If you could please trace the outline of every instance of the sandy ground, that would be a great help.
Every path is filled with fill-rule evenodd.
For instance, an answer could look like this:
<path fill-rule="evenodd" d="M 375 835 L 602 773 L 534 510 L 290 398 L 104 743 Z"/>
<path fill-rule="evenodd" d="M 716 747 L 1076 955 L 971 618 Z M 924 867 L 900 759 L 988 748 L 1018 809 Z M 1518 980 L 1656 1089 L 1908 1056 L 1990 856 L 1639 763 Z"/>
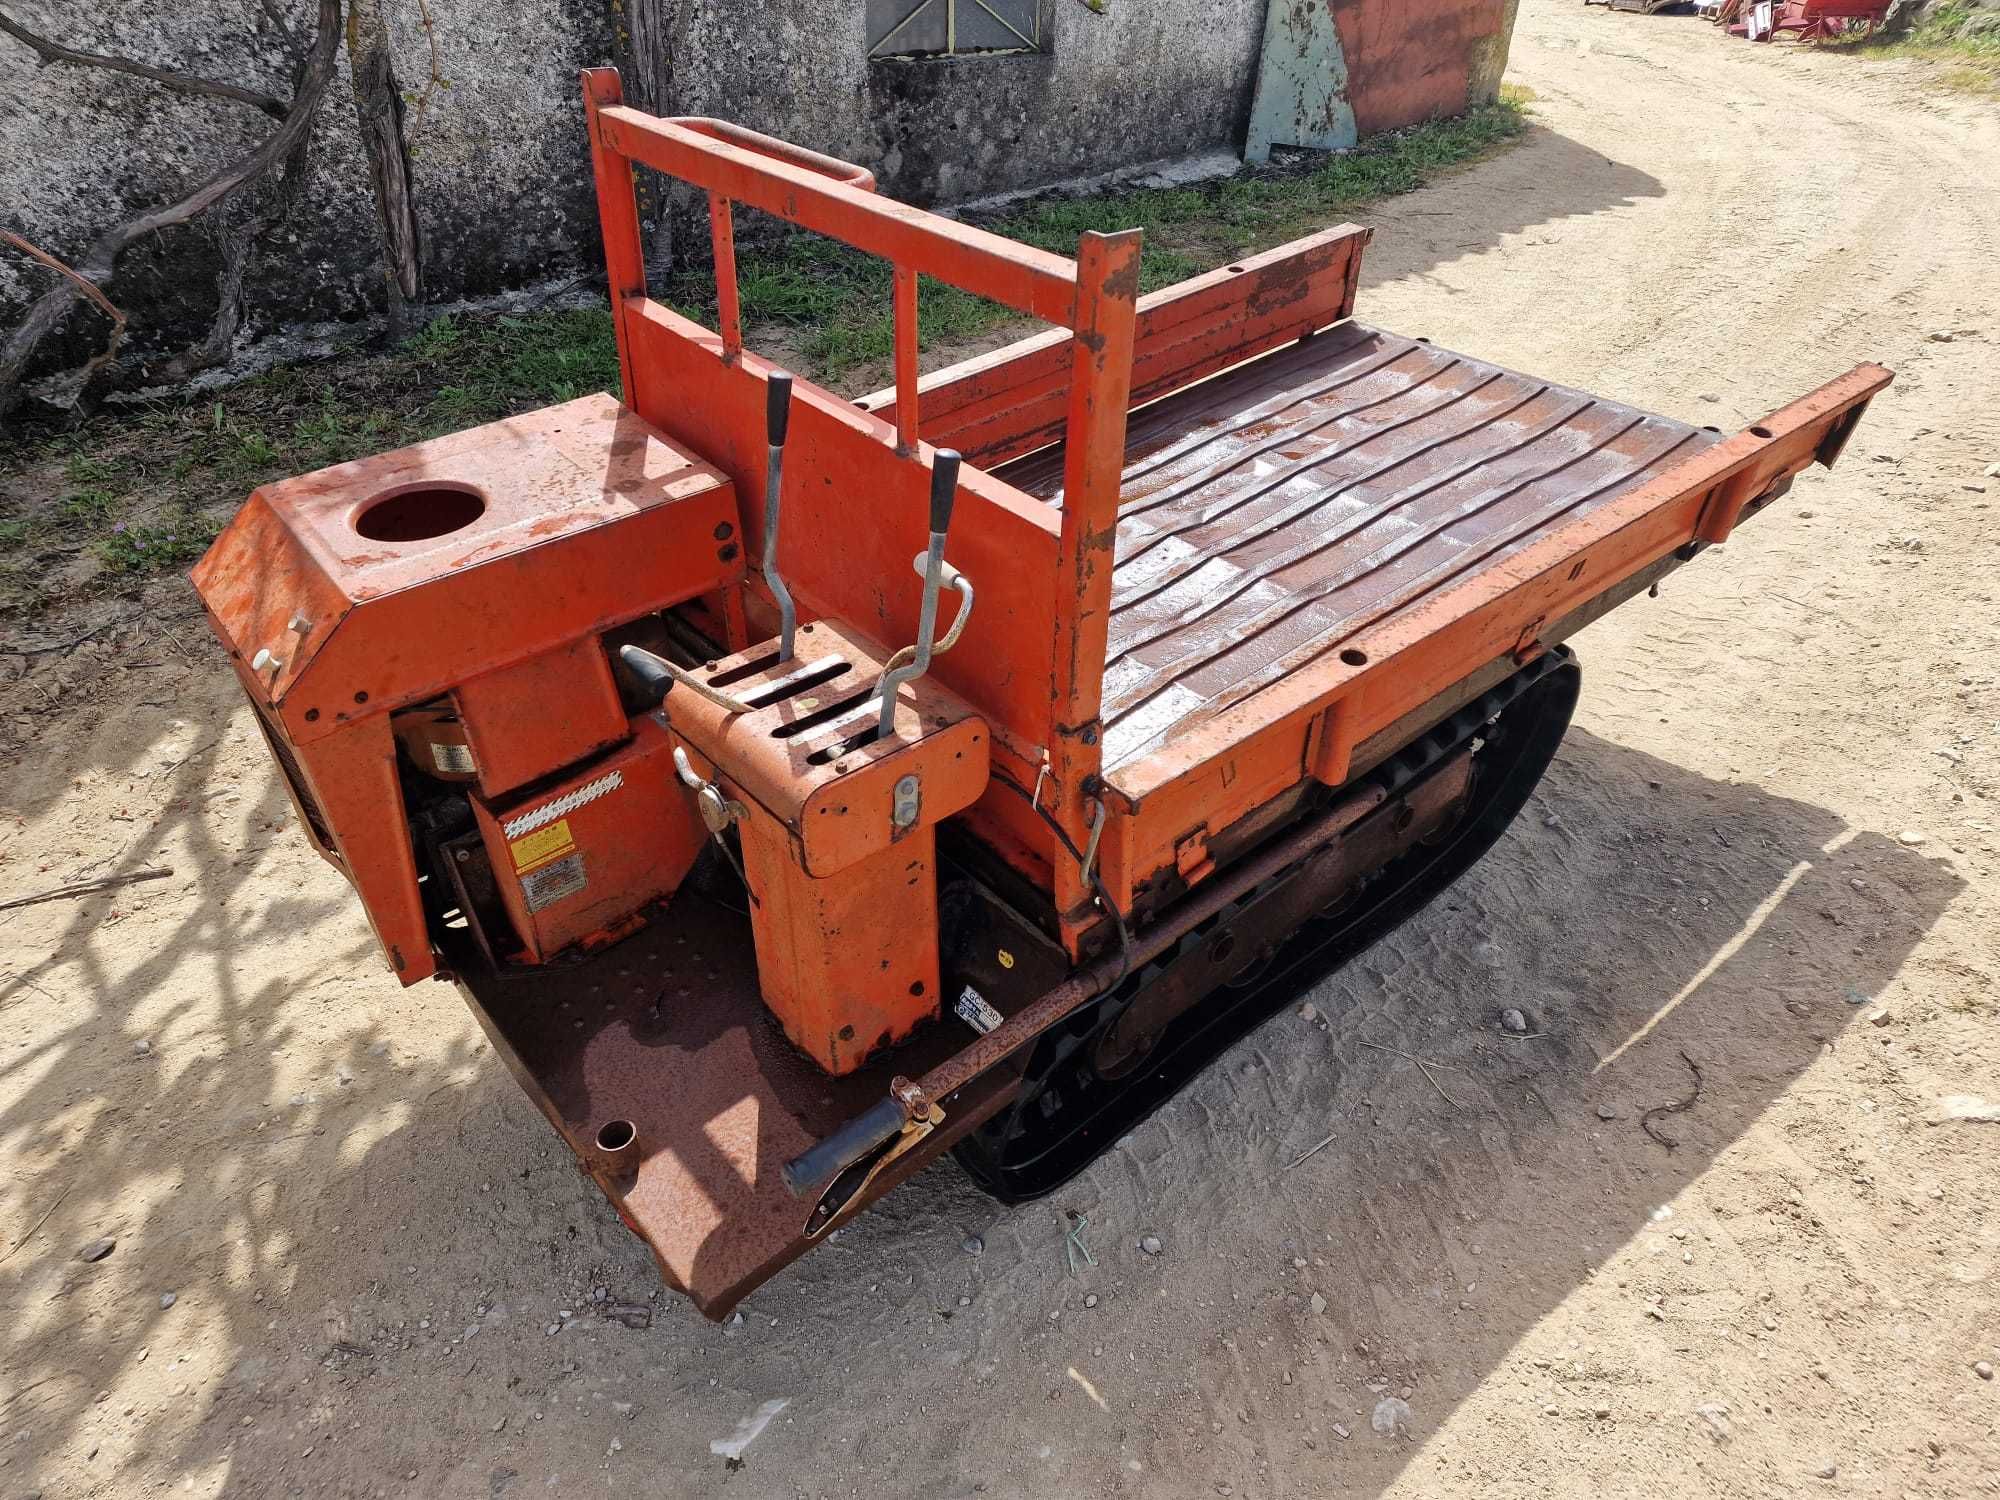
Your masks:
<path fill-rule="evenodd" d="M 180 601 L 87 648 L 10 660 L 0 895 L 158 862 L 175 876 L 110 896 L 0 915 L 0 1497 L 191 1495 L 1283 1496 L 2000 1494 L 2000 1386 L 1972 1367 L 2000 1359 L 2000 1125 L 1933 1122 L 1946 1095 L 2000 1099 L 1996 545 L 2000 529 L 2000 307 L 1999 121 L 1989 107 L 1925 92 L 1900 65 L 1725 42 L 1700 22 L 1525 0 L 1512 73 L 1542 97 L 1527 147 L 1382 211 L 1361 312 L 1384 324 L 1692 420 L 1735 426 L 1866 357 L 1898 368 L 1836 474 L 1806 480 L 1732 544 L 1585 634 L 1581 721 L 1529 814 L 1449 898 L 1236 1051 L 1052 1202 L 1003 1212 L 943 1165 L 751 1299 L 742 1324 L 712 1327 L 663 1292 L 640 1330 L 593 1314 L 593 1293 L 646 1304 L 654 1270 L 490 1054 L 451 988 L 393 986 L 342 883 L 307 853 L 236 691 Z M 730 1469 L 709 1445 L 776 1398 L 789 1402 Z M 1061 1209 L 1085 1212 L 1097 1265 L 1065 1275 Z M 1641 1112 L 1691 1093 L 1700 1096 L 1647 1137 Z M 1538 1036 L 1502 1038 L 1500 1007 L 1523 1008 Z M 1431 1060 L 1439 1087 L 1366 1040 Z M 1396 1431 L 1370 1426 L 1385 1397 L 1408 1403 Z"/>

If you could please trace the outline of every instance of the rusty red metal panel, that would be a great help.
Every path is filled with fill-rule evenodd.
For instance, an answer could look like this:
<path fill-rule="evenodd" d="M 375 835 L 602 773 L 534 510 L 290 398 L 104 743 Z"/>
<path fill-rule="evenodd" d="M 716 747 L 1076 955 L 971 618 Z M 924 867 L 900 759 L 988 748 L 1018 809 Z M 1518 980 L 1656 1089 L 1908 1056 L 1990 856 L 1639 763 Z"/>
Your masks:
<path fill-rule="evenodd" d="M 1464 112 L 1474 101 L 1470 96 L 1478 60 L 1490 48 L 1503 45 L 1512 16 L 1504 0 L 1342 0 L 1325 0 L 1333 12 L 1347 66 L 1348 98 L 1360 136 Z"/>
<path fill-rule="evenodd" d="M 592 1174 L 627 1223 L 652 1248 L 664 1277 L 713 1319 L 725 1316 L 742 1296 L 812 1246 L 806 1232 L 816 1205 L 793 1195 L 780 1176 L 782 1164 L 887 1094 L 891 1075 L 941 1064 L 974 1034 L 953 1020 L 924 1029 L 893 1057 L 838 1078 L 828 1076 L 787 1040 L 760 1000 L 749 920 L 686 885 L 645 930 L 583 963 L 496 972 L 469 958 L 457 971 L 462 990 L 509 1068 Z M 1015 1085 L 1011 1074 L 988 1074 L 961 1093 L 945 1126 L 878 1178 L 843 1211 L 850 1214 L 921 1169 L 1005 1102 Z M 1038 943 L 1024 934 L 1000 943 L 1021 955 L 1022 995 L 1051 980 Z M 1014 1004 L 1004 988 L 981 978 L 981 990 L 1004 1010 Z"/>

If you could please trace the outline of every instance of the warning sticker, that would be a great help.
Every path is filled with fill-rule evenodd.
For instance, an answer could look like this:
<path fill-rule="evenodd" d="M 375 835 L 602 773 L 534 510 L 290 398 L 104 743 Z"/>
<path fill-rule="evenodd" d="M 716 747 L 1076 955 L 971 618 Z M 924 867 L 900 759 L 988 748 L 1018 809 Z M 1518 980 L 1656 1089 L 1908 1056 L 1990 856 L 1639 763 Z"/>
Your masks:
<path fill-rule="evenodd" d="M 1004 1017 L 971 986 L 967 985 L 962 991 L 954 1006 L 957 1015 L 976 1031 L 983 1035 L 992 1031 L 1002 1023 Z"/>
<path fill-rule="evenodd" d="M 585 805 L 618 789 L 623 783 L 622 772 L 614 770 L 528 811 L 510 818 L 502 827 L 507 839 L 515 839 L 564 817 Z"/>
<path fill-rule="evenodd" d="M 571 852 L 575 845 L 566 819 L 562 819 L 513 840 L 509 846 L 512 851 L 516 872 L 524 873 Z"/>
<path fill-rule="evenodd" d="M 583 857 L 580 852 L 573 852 L 522 877 L 521 886 L 526 910 L 532 913 L 585 889 L 587 885 Z"/>
<path fill-rule="evenodd" d="M 435 767 L 439 772 L 471 774 L 477 772 L 469 745 L 433 741 L 430 748 Z"/>

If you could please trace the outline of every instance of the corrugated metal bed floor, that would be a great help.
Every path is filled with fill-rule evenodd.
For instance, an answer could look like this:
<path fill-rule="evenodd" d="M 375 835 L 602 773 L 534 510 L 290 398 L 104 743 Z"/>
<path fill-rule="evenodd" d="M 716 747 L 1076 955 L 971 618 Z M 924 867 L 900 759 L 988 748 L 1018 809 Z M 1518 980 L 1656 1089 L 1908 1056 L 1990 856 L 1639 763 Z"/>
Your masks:
<path fill-rule="evenodd" d="M 1713 443 L 1720 435 L 1350 321 L 1158 401 L 1131 416 L 1117 544 L 1103 714 L 1107 770 L 1149 750 L 1372 625 Z M 1061 504 L 1062 460 L 1060 444 L 1001 466 L 997 475 L 1030 494 Z"/>

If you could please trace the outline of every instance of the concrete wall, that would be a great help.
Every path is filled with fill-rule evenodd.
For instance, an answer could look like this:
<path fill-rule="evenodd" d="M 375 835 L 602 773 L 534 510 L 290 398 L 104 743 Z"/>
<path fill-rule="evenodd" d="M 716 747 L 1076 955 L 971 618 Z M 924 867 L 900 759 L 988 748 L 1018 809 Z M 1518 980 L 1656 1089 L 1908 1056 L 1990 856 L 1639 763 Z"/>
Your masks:
<path fill-rule="evenodd" d="M 919 202 L 951 202 L 1240 143 L 1255 74 L 1267 0 L 1108 0 L 1101 14 L 1074 0 L 1050 0 L 1047 15 L 1052 42 L 1046 53 L 868 61 L 860 0 L 771 0 L 759 5 L 703 4 L 688 25 L 672 84 L 681 112 L 723 115 L 875 167 L 884 189 Z"/>

